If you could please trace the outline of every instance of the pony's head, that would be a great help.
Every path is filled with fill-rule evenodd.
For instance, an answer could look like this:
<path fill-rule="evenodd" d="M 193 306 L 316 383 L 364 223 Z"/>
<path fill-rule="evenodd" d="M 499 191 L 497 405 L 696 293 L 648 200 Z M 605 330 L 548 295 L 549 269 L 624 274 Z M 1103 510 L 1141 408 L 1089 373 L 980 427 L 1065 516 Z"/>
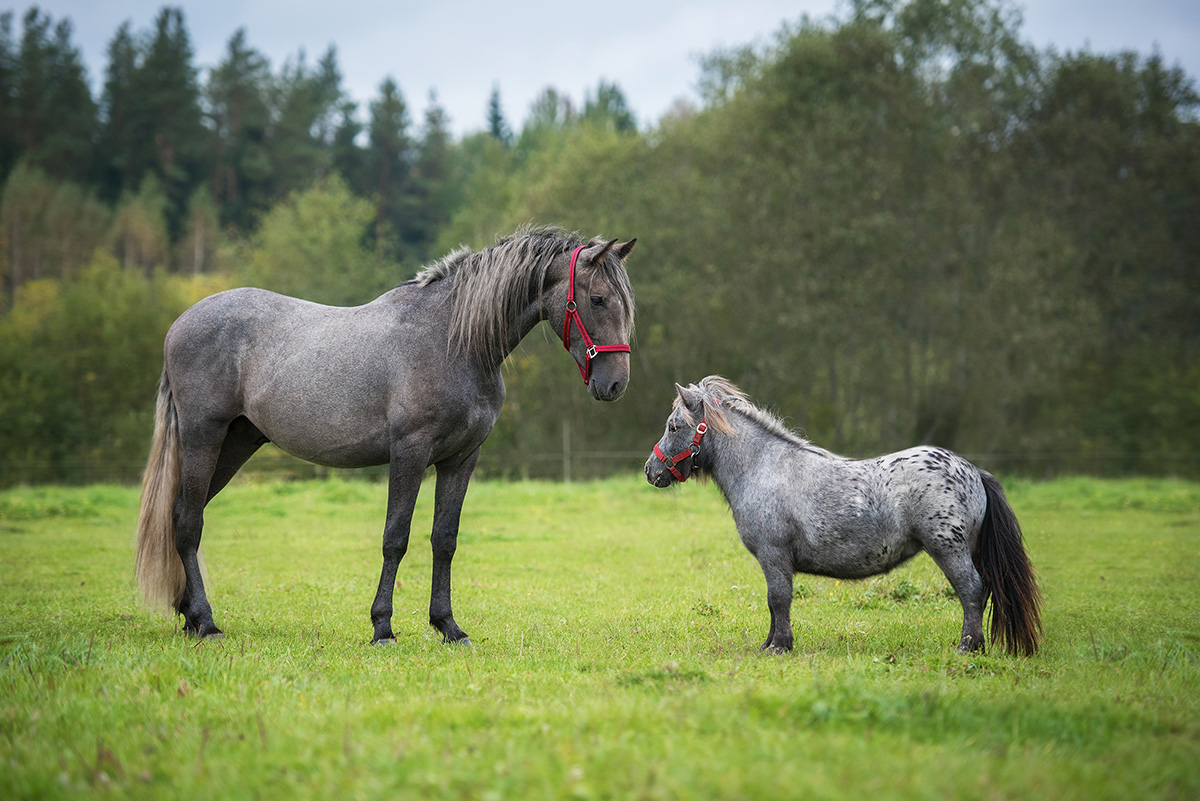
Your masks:
<path fill-rule="evenodd" d="M 706 462 L 706 453 L 712 448 L 710 436 L 729 434 L 732 429 L 725 412 L 732 404 L 746 403 L 746 397 L 739 389 L 726 379 L 716 375 L 703 378 L 699 384 L 690 384 L 686 387 L 676 384 L 676 396 L 662 436 L 645 464 L 645 472 L 648 482 L 660 488 L 684 481 L 701 470 Z"/>
<path fill-rule="evenodd" d="M 544 298 L 548 320 L 562 338 L 563 344 L 575 359 L 591 396 L 597 400 L 612 401 L 622 396 L 628 384 L 630 375 L 629 343 L 633 325 L 634 300 L 624 261 L 635 245 L 636 239 L 623 243 L 593 239 L 564 256 L 563 279 Z"/>

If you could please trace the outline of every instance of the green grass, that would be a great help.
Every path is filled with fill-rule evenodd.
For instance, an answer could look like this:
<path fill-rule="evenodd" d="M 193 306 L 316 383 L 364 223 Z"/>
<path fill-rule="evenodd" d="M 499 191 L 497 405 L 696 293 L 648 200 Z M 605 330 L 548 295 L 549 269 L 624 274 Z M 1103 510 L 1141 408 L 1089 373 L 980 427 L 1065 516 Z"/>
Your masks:
<path fill-rule="evenodd" d="M 208 508 L 204 548 L 222 641 L 198 643 L 180 634 L 176 621 L 138 607 L 132 576 L 132 533 L 138 494 L 129 488 L 23 489 L 0 493 L 0 798 L 593 798 L 942 798 L 1200 798 L 1200 485 L 1171 480 L 1008 482 L 1045 595 L 1046 644 L 1034 659 L 955 654 L 962 614 L 942 575 L 925 555 L 887 576 L 859 583 L 797 577 L 796 651 L 779 657 L 756 650 L 766 633 L 765 585 L 714 486 L 693 485 L 662 492 L 630 477 L 586 484 L 476 483 L 468 495 L 454 572 L 455 614 L 476 647 L 443 646 L 427 623 L 432 486 L 424 489 L 396 593 L 395 646 L 368 647 L 385 493 L 382 485 L 337 480 L 233 485 Z"/>

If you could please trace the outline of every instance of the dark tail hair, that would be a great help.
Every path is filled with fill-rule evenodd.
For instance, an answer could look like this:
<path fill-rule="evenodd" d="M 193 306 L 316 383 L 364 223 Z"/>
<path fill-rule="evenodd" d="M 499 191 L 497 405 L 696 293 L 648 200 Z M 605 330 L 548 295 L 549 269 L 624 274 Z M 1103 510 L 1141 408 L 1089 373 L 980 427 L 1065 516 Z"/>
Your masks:
<path fill-rule="evenodd" d="M 974 558 L 976 567 L 982 578 L 985 590 L 984 603 L 991 597 L 990 641 L 994 644 L 998 639 L 1009 654 L 1030 656 L 1037 652 L 1042 629 L 1040 610 L 1042 600 L 1035 573 L 1024 548 L 1020 526 L 998 480 L 990 474 L 980 470 L 986 495 L 987 505 Z"/>
<path fill-rule="evenodd" d="M 182 562 L 177 552 L 173 512 L 180 483 L 181 447 L 177 416 L 171 389 L 164 369 L 159 386 L 153 440 L 143 480 L 137 535 L 136 575 L 145 600 L 150 605 L 177 609 L 185 588 L 185 576 Z"/>

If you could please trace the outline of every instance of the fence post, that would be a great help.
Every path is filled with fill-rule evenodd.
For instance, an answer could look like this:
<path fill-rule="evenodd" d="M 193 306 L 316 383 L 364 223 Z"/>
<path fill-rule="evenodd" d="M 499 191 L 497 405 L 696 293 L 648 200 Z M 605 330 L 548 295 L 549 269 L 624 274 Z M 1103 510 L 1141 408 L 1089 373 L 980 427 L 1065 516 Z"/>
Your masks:
<path fill-rule="evenodd" d="M 570 431 L 570 419 L 564 418 L 562 422 L 562 446 L 563 482 L 569 484 L 571 481 L 571 454 Z"/>

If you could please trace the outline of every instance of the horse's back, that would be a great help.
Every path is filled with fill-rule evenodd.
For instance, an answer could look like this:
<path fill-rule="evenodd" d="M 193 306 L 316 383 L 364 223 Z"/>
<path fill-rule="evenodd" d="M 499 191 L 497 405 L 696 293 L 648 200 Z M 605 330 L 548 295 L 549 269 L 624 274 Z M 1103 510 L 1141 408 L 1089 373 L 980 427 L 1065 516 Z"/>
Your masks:
<path fill-rule="evenodd" d="M 168 334 L 165 354 L 168 373 L 186 414 L 216 419 L 244 416 L 277 445 L 300 458 L 326 465 L 346 467 L 383 463 L 389 460 L 389 444 L 398 431 L 462 431 L 464 443 L 484 424 L 489 431 L 503 399 L 502 381 L 497 376 L 482 376 L 465 361 L 449 370 L 446 316 L 435 292 L 402 286 L 360 307 L 327 306 L 255 288 L 229 290 L 204 299 L 182 314 Z"/>

